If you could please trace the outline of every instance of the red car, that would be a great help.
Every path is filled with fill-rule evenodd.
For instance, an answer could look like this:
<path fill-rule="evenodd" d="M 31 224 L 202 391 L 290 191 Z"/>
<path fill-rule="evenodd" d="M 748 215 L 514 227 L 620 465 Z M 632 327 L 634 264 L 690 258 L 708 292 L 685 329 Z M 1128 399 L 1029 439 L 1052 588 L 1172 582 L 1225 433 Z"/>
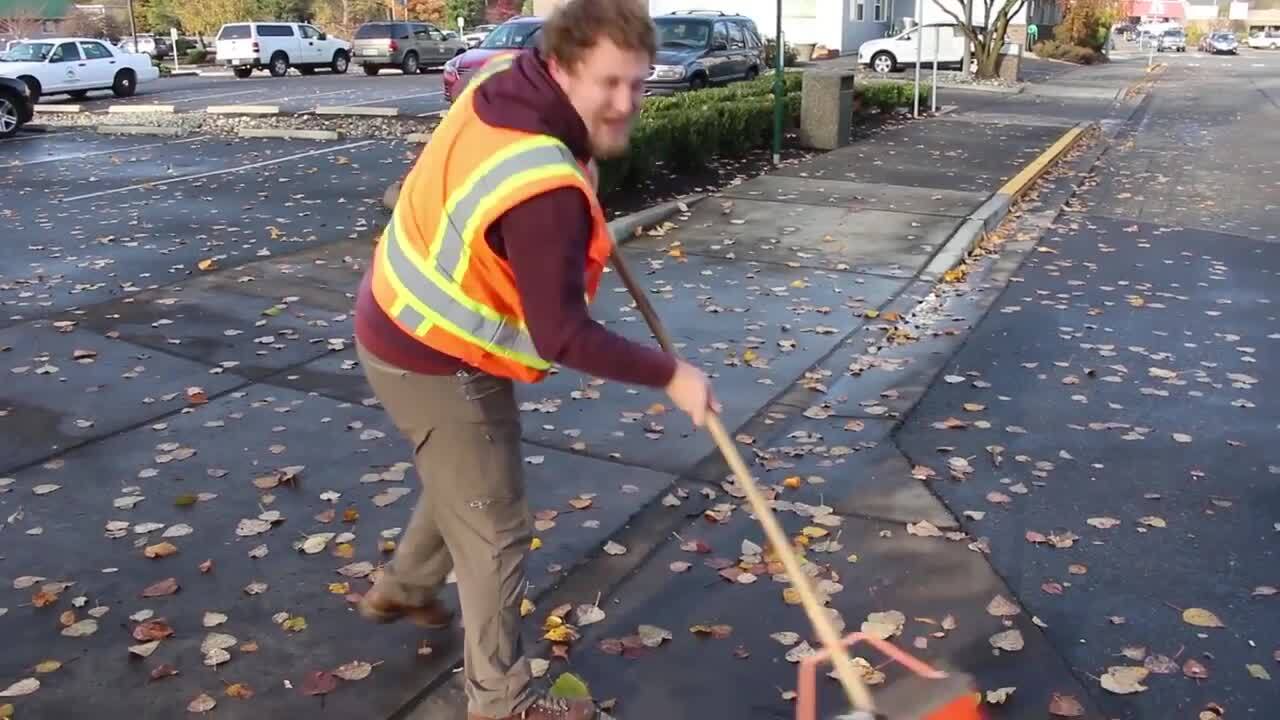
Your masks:
<path fill-rule="evenodd" d="M 502 24 L 489 33 L 477 47 L 470 49 L 448 61 L 444 66 L 443 89 L 446 100 L 452 102 L 462 91 L 466 84 L 467 79 L 489 60 L 497 56 L 512 54 L 529 47 L 535 47 L 544 19 L 536 17 L 515 17 Z"/>

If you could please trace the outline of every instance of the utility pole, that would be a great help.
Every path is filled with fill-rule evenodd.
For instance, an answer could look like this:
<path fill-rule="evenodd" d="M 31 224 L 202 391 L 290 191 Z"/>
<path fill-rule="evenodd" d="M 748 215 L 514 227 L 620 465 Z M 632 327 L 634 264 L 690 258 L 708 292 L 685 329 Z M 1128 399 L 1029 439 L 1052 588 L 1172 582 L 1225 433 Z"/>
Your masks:
<path fill-rule="evenodd" d="M 128 0 L 128 11 L 130 26 L 130 30 L 133 40 L 133 46 L 134 52 L 137 52 L 138 46 L 137 33 L 133 0 Z"/>
<path fill-rule="evenodd" d="M 782 141 L 784 118 L 785 90 L 784 77 L 785 49 L 782 26 L 783 14 L 783 0 L 777 0 L 776 11 L 776 66 L 773 86 L 774 94 L 774 123 L 772 160 L 775 166 L 780 164 L 781 160 Z"/>
<path fill-rule="evenodd" d="M 964 23 L 962 29 L 964 31 L 964 38 L 962 66 L 962 72 L 966 78 L 972 77 L 971 64 L 971 41 L 967 29 L 972 26 L 972 0 L 964 0 Z"/>

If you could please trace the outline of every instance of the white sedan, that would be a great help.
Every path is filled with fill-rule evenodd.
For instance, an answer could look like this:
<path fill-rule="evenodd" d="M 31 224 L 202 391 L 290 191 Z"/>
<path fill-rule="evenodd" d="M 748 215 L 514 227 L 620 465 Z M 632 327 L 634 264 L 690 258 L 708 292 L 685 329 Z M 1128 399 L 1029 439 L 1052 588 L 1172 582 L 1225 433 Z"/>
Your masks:
<path fill-rule="evenodd" d="M 110 90 L 118 97 L 132 97 L 139 84 L 152 82 L 160 76 L 147 55 L 125 52 L 100 40 L 85 38 L 59 38 L 27 41 L 16 44 L 0 59 L 0 76 L 23 80 L 30 87 L 33 102 L 43 95 L 67 94 L 74 98 L 84 97 L 90 90 Z"/>

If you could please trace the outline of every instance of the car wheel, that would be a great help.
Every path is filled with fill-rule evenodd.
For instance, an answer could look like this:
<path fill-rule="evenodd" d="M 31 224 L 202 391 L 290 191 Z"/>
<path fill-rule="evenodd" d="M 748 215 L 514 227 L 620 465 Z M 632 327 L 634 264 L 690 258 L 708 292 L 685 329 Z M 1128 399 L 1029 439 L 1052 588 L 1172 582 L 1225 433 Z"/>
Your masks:
<path fill-rule="evenodd" d="M 42 92 L 42 86 L 36 78 L 29 76 L 18 78 L 23 81 L 27 85 L 32 103 L 33 105 L 38 102 Z"/>
<path fill-rule="evenodd" d="M 759 69 L 753 66 L 746 71 L 744 80 L 748 82 L 755 80 L 759 75 Z"/>
<path fill-rule="evenodd" d="M 690 78 L 688 88 L 692 91 L 703 89 L 707 86 L 708 82 L 705 75 L 698 74 Z"/>
<path fill-rule="evenodd" d="M 252 68 L 246 67 L 238 67 L 233 70 L 234 76 L 240 79 L 245 79 L 250 77 L 252 73 Z"/>
<path fill-rule="evenodd" d="M 896 66 L 896 62 L 892 54 L 885 52 L 880 52 L 873 56 L 870 63 L 872 69 L 876 72 L 882 74 L 887 74 L 893 71 Z"/>
<path fill-rule="evenodd" d="M 406 75 L 416 74 L 419 70 L 419 60 L 417 54 L 409 51 L 404 57 L 400 65 L 402 72 Z"/>
<path fill-rule="evenodd" d="M 331 65 L 332 72 L 336 74 L 345 74 L 349 68 L 349 57 L 345 52 L 337 51 L 334 56 Z"/>
<path fill-rule="evenodd" d="M 132 70 L 120 70 L 115 77 L 112 86 L 112 91 L 115 96 L 119 98 L 124 98 L 132 96 L 136 90 L 136 76 Z"/>
<path fill-rule="evenodd" d="M 288 72 L 290 66 L 288 56 L 282 52 L 277 52 L 271 59 L 269 69 L 270 74 L 274 77 L 284 77 Z"/>
<path fill-rule="evenodd" d="M 7 138 L 16 134 L 22 125 L 21 115 L 16 100 L 10 96 L 0 94 L 0 138 Z"/>
<path fill-rule="evenodd" d="M 67 93 L 70 98 L 79 100 L 85 98 L 88 94 L 88 90 L 75 90 Z"/>
<path fill-rule="evenodd" d="M 373 65 L 366 64 L 362 66 L 364 73 L 368 76 L 375 76 L 379 73 L 381 68 L 377 66 Z"/>

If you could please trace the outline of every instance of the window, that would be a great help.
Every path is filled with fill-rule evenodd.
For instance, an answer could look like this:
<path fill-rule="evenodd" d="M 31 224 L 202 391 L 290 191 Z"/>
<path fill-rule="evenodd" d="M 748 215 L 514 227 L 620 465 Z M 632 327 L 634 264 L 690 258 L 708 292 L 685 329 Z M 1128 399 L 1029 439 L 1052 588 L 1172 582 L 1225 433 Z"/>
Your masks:
<path fill-rule="evenodd" d="M 711 39 L 712 49 L 716 49 L 716 47 L 728 47 L 729 41 L 728 23 L 722 21 L 715 23 Z"/>
<path fill-rule="evenodd" d="M 81 60 L 82 58 L 80 51 L 76 43 L 72 42 L 67 42 L 60 45 L 54 50 L 50 58 L 50 62 L 69 62 Z"/>
<path fill-rule="evenodd" d="M 421 24 L 414 24 L 409 27 L 415 40 L 427 40 L 431 38 L 429 31 L 428 26 Z"/>
<path fill-rule="evenodd" d="M 303 39 L 309 39 L 313 40 L 319 38 L 319 33 L 316 29 L 309 26 L 301 26 L 298 28 Z"/>
<path fill-rule="evenodd" d="M 258 26 L 258 37 L 294 37 L 295 35 L 293 27 L 289 25 L 270 25 L 264 24 Z"/>
<path fill-rule="evenodd" d="M 745 34 L 748 48 L 757 49 L 763 47 L 764 45 L 753 23 L 749 21 L 743 21 L 741 24 Z"/>
<path fill-rule="evenodd" d="M 480 46 L 486 49 L 512 49 L 525 47 L 533 43 L 536 36 L 541 27 L 541 23 L 527 22 L 516 22 L 503 24 L 485 37 Z"/>
<path fill-rule="evenodd" d="M 854 17 L 854 21 L 861 22 L 865 21 L 865 0 L 855 0 Z"/>
<path fill-rule="evenodd" d="M 874 22 L 882 22 L 885 20 L 884 13 L 884 0 L 873 0 L 873 18 Z"/>
<path fill-rule="evenodd" d="M 81 45 L 84 55 L 88 59 L 108 59 L 114 56 L 105 46 L 98 42 L 82 42 Z"/>
<path fill-rule="evenodd" d="M 248 39 L 252 37 L 251 26 L 244 24 L 236 24 L 232 25 L 224 25 L 218 36 L 218 40 Z"/>
<path fill-rule="evenodd" d="M 444 33 L 439 29 L 433 26 L 427 26 L 426 29 L 429 38 L 434 41 L 443 41 L 446 39 Z"/>
<path fill-rule="evenodd" d="M 745 49 L 746 45 L 746 39 L 741 26 L 737 23 L 729 23 L 730 42 L 729 45 L 731 49 Z"/>
<path fill-rule="evenodd" d="M 657 30 L 659 48 L 694 49 L 702 49 L 708 46 L 711 26 L 708 22 L 692 20 L 660 18 L 655 23 Z"/>

